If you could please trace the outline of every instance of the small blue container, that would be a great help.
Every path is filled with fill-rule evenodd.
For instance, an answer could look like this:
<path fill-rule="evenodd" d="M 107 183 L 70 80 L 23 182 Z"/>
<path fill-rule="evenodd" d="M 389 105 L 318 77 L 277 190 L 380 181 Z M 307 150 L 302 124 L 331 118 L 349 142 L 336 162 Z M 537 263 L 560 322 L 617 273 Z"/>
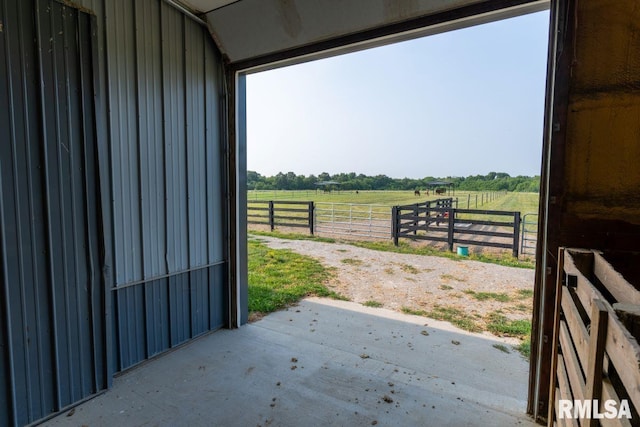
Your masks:
<path fill-rule="evenodd" d="M 467 256 L 469 255 L 468 246 L 458 246 L 457 249 L 457 254 L 461 256 Z"/>

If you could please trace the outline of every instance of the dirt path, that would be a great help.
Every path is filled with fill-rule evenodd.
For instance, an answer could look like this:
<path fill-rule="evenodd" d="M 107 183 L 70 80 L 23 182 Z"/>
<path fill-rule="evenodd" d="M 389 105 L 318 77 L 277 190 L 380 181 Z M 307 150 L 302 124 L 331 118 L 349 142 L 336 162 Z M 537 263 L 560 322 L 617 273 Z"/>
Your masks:
<path fill-rule="evenodd" d="M 330 288 L 355 302 L 381 306 L 396 310 L 429 312 L 440 309 L 453 309 L 462 311 L 481 323 L 492 314 L 499 314 L 511 319 L 529 319 L 531 315 L 534 274 L 533 269 L 523 269 L 465 260 L 459 261 L 446 258 L 375 251 L 344 244 L 299 240 L 287 240 L 263 236 L 253 237 L 275 249 L 288 249 L 317 259 L 324 265 L 334 270 L 334 278 L 329 284 Z"/>

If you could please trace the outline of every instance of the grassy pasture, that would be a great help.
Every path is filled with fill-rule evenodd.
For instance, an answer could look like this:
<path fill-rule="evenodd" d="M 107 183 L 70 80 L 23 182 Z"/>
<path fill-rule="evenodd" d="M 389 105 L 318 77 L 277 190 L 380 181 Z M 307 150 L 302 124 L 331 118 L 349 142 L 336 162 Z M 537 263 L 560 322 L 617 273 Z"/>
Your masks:
<path fill-rule="evenodd" d="M 333 191 L 326 194 L 322 191 L 304 190 L 295 191 L 285 190 L 266 190 L 262 191 L 250 190 L 247 195 L 249 206 L 258 206 L 252 201 L 309 201 L 329 203 L 362 204 L 373 205 L 373 218 L 377 212 L 388 214 L 391 206 L 419 203 L 449 196 L 437 196 L 431 193 L 430 195 L 414 196 L 413 191 L 359 191 L 359 195 L 352 191 Z M 464 209 L 468 208 L 486 210 L 519 211 L 522 215 L 538 212 L 538 193 L 494 193 L 494 200 L 487 201 L 489 193 L 485 192 L 456 192 L 453 198 L 458 198 L 458 207 Z M 368 207 L 353 208 L 361 210 L 363 214 L 367 213 Z M 493 220 L 506 221 L 505 217 L 497 217 Z"/>

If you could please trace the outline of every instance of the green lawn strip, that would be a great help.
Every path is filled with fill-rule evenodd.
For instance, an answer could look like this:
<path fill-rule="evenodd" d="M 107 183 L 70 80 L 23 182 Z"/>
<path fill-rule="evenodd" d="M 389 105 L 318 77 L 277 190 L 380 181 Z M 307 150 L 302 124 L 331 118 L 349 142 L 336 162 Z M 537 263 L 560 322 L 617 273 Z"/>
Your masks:
<path fill-rule="evenodd" d="M 286 307 L 307 296 L 313 295 L 343 299 L 340 295 L 328 289 L 325 284 L 331 276 L 331 272 L 316 260 L 310 257 L 300 255 L 290 250 L 282 249 L 271 249 L 262 243 L 254 241 L 248 241 L 248 273 L 249 283 L 248 298 L 249 312 L 269 313 Z"/>
<path fill-rule="evenodd" d="M 271 232 L 272 231 L 251 230 L 249 233 L 249 237 L 254 236 L 264 236 L 271 237 L 288 240 L 308 240 L 321 242 L 326 243 L 337 243 L 336 239 L 316 236 L 308 234 L 294 233 L 286 233 L 280 232 L 276 230 Z"/>

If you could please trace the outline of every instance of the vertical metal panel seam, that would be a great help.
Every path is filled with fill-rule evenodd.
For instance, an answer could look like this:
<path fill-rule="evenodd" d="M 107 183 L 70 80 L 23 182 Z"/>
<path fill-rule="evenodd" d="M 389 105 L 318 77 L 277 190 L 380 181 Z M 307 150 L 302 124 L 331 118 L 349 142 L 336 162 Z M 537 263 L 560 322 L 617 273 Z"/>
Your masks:
<path fill-rule="evenodd" d="M 183 43 L 182 49 L 183 53 L 182 58 L 183 77 L 182 81 L 183 87 L 183 98 L 184 130 L 185 170 L 186 196 L 186 217 L 189 225 L 192 220 L 192 213 L 190 207 L 190 202 L 192 195 L 189 190 L 189 135 L 188 101 L 187 62 L 187 33 L 186 16 L 182 13 L 181 27 L 183 35 L 182 41 Z M 188 298 L 189 302 L 189 337 L 193 337 L 194 323 L 192 314 L 194 310 L 192 298 L 190 296 L 194 289 L 192 277 L 192 273 L 187 273 L 189 294 Z M 188 268 L 194 267 L 191 264 L 191 238 L 190 227 L 187 225 L 187 240 L 186 244 L 187 256 L 187 264 Z"/>
<path fill-rule="evenodd" d="M 52 226 L 51 209 L 51 191 L 48 178 L 50 170 L 47 153 L 48 141 L 47 134 L 43 131 L 41 136 L 42 138 L 42 153 L 44 169 L 42 177 L 45 189 L 46 221 L 45 225 L 47 232 L 46 240 L 48 254 L 47 258 L 49 279 L 53 283 L 55 275 L 53 265 L 53 238 L 51 232 Z M 60 376 L 59 361 L 60 363 L 58 336 L 58 326 L 55 320 L 56 306 L 56 296 L 52 286 L 48 286 L 50 306 L 50 323 L 52 330 L 53 356 L 54 370 L 53 374 L 55 394 L 54 399 L 58 408 L 61 407 Z M 42 37 L 40 2 L 36 4 L 37 11 L 36 28 L 37 36 L 38 58 L 39 62 L 38 66 L 40 86 L 40 93 L 41 101 L 40 105 L 41 113 L 41 125 L 44 131 L 47 127 L 44 107 L 46 100 L 43 84 L 44 80 L 43 68 L 42 47 L 41 43 Z"/>
<path fill-rule="evenodd" d="M 169 232 L 168 197 L 168 175 L 166 166 L 167 164 L 167 135 L 166 124 L 167 122 L 165 76 L 165 47 L 163 10 L 164 6 L 161 2 L 159 10 L 160 23 L 159 23 L 160 55 L 161 78 L 160 83 L 162 118 L 162 146 L 164 189 L 164 230 L 167 237 L 167 241 L 165 245 L 165 255 L 164 253 L 165 268 L 167 275 L 170 271 L 170 266 L 168 260 L 168 256 L 169 244 L 168 240 Z M 169 347 L 171 347 L 171 338 L 173 334 L 172 327 L 170 303 L 170 294 L 171 279 L 169 278 L 163 281 L 168 304 L 167 311 L 167 325 L 169 341 Z"/>
<path fill-rule="evenodd" d="M 110 196 L 109 207 L 113 224 L 112 228 L 113 252 L 113 266 L 112 270 L 113 284 L 113 292 L 116 292 L 112 297 L 111 292 L 106 292 L 107 299 L 112 302 L 113 314 L 114 322 L 119 316 L 119 299 L 117 294 L 117 277 L 118 265 L 116 253 L 116 244 L 117 239 L 115 221 L 116 213 L 115 206 L 114 165 L 112 153 L 113 148 L 112 109 L 112 103 L 113 89 L 111 86 L 111 80 L 110 62 L 111 56 L 109 53 L 111 48 L 108 35 L 109 12 L 107 6 L 107 1 L 104 1 L 103 29 L 104 33 L 105 81 L 105 85 L 107 94 L 105 94 L 107 109 L 106 116 L 106 126 L 108 146 L 107 150 L 110 160 L 108 164 Z M 121 336 L 120 329 L 116 322 L 112 343 L 115 347 L 115 354 L 118 358 L 114 362 L 114 371 L 118 371 L 122 365 Z"/>
<path fill-rule="evenodd" d="M 144 219 L 143 210 L 144 206 L 143 199 L 144 197 L 142 185 L 142 142 L 140 120 L 141 115 L 140 110 L 140 71 L 139 66 L 140 56 L 138 40 L 139 27 L 137 6 L 141 3 L 136 1 L 132 7 L 134 27 L 133 47 L 135 52 L 134 59 L 134 68 L 136 77 L 135 82 L 135 90 L 136 98 L 135 102 L 136 110 L 137 148 L 138 152 L 137 167 L 138 171 L 139 213 L 138 217 L 139 225 L 140 252 L 139 257 L 141 265 L 141 272 L 143 279 L 147 278 L 146 273 L 144 253 L 145 249 L 144 228 Z M 149 326 L 147 316 L 142 315 L 144 325 L 142 333 L 143 337 L 139 337 L 140 342 L 148 342 L 148 330 Z M 142 300 L 142 307 L 146 307 L 147 299 L 147 286 L 141 286 Z M 149 357 L 148 347 L 144 344 L 145 353 L 144 357 L 145 359 Z"/>
<path fill-rule="evenodd" d="M 75 292 L 75 307 L 71 308 L 69 302 L 69 297 L 67 297 L 68 309 L 67 318 L 68 330 L 71 331 L 71 313 L 75 314 L 77 334 L 80 334 L 80 328 L 83 323 L 80 314 L 79 304 L 80 300 L 80 290 L 77 281 L 79 280 L 78 273 L 79 268 L 78 251 L 76 244 L 78 240 L 77 229 L 77 225 L 78 221 L 76 213 L 77 201 L 72 187 L 69 192 L 70 201 L 72 237 L 70 244 L 72 255 L 74 276 L 76 280 L 65 284 L 68 290 L 67 295 Z M 69 164 L 70 176 L 75 177 L 76 167 L 73 153 L 77 144 L 74 132 L 74 127 L 72 123 L 72 107 L 70 78 L 69 47 L 66 35 L 66 29 L 64 29 L 63 43 L 64 47 L 64 63 L 65 93 L 67 109 L 66 117 L 68 130 L 67 151 L 69 155 Z M 83 361 L 82 357 L 78 357 L 79 369 L 70 369 L 71 379 L 71 399 L 75 402 L 73 379 L 73 372 L 77 371 L 80 384 L 83 384 L 84 370 Z M 83 348 L 83 340 L 78 337 L 77 343 L 80 354 L 84 353 Z M 69 359 L 74 360 L 71 356 L 72 352 L 71 346 L 69 346 Z M 62 22 L 68 22 L 70 16 L 66 14 L 66 21 Z M 63 13 L 66 12 L 66 6 L 62 6 Z M 69 289 L 69 285 L 73 286 L 74 289 Z M 73 188 L 73 181 L 71 184 Z"/>
<path fill-rule="evenodd" d="M 108 388 L 112 383 L 112 374 L 117 370 L 113 358 L 113 349 L 118 346 L 113 336 L 112 320 L 112 312 L 115 308 L 113 303 L 112 286 L 115 282 L 115 257 L 113 251 L 114 232 L 112 211 L 113 207 L 112 196 L 113 192 L 112 181 L 112 169 L 110 157 L 111 131 L 109 124 L 110 101 L 108 94 L 109 83 L 108 78 L 108 64 L 106 26 L 106 4 L 101 0 L 102 14 L 102 25 L 98 24 L 97 17 L 91 20 L 92 33 L 96 33 L 92 43 L 91 55 L 93 67 L 94 99 L 96 111 L 96 135 L 98 146 L 97 152 L 100 181 L 98 188 L 100 192 L 100 206 L 102 234 L 102 251 L 101 262 L 102 272 L 101 277 L 103 289 L 104 305 L 103 322 L 104 340 L 104 356 L 106 361 L 103 371 L 105 384 Z M 99 54 L 99 45 L 98 28 L 101 28 L 104 43 L 103 52 Z M 107 109 L 103 112 L 99 101 L 101 96 L 104 98 Z M 100 70 L 99 56 L 104 57 L 104 69 Z M 104 81 L 105 93 L 100 92 L 100 81 Z"/>
<path fill-rule="evenodd" d="M 97 391 L 98 385 L 96 358 L 97 350 L 95 340 L 95 317 L 93 307 L 93 292 L 95 288 L 95 281 L 94 283 L 95 271 L 93 245 L 91 235 L 91 218 L 88 195 L 90 186 L 88 182 L 90 172 L 95 174 L 95 171 L 90 170 L 88 166 L 87 149 L 88 144 L 93 145 L 94 141 L 87 141 L 87 130 L 85 124 L 87 116 L 85 85 L 86 76 L 84 74 L 83 66 L 85 55 L 80 41 L 82 37 L 80 25 L 81 14 L 77 13 L 78 24 L 76 27 L 76 37 L 78 49 L 78 73 L 80 81 L 81 132 L 80 136 L 83 143 L 80 146 L 82 152 L 83 166 L 83 187 L 85 202 L 85 216 L 84 221 L 86 237 L 85 238 L 86 249 L 85 253 L 88 267 L 88 275 L 87 280 L 88 308 L 90 320 L 89 333 L 90 331 L 92 370 L 93 374 L 92 378 L 93 384 L 92 391 Z"/>
<path fill-rule="evenodd" d="M 19 281 L 20 291 L 20 304 L 22 326 L 23 344 L 25 355 L 25 375 L 27 379 L 27 384 L 31 384 L 31 372 L 28 368 L 29 352 L 28 346 L 24 345 L 28 340 L 25 314 L 26 310 L 24 288 L 25 290 L 24 275 L 23 271 L 24 265 L 22 243 L 21 239 L 22 231 L 22 226 L 18 203 L 15 203 L 16 226 L 18 262 Z M 14 194 L 19 194 L 17 170 L 18 172 L 18 167 L 17 162 L 16 119 L 13 113 L 13 107 L 12 109 L 11 120 L 12 134 L 11 141 L 12 163 Z M 15 107 L 15 101 L 13 87 L 11 83 L 10 90 L 11 105 Z M 29 394 L 28 398 L 29 414 L 33 414 L 32 400 Z M 18 18 L 20 22 L 20 7 L 17 8 Z M 18 35 L 18 44 L 23 44 Z M 11 76 L 11 69 L 8 69 L 8 76 Z M 21 67 L 21 76 L 25 75 Z"/>
<path fill-rule="evenodd" d="M 207 66 L 209 58 L 207 54 L 206 35 L 203 31 L 201 35 L 203 39 L 202 49 L 203 65 L 203 74 L 204 100 L 203 104 L 204 116 L 204 142 L 203 140 L 205 165 L 204 171 L 205 203 L 205 210 L 209 208 L 209 203 L 208 199 L 209 193 L 209 168 L 207 164 L 209 157 L 209 148 L 208 109 L 208 85 Z M 213 268 L 207 268 L 205 273 L 207 297 L 206 300 L 208 306 L 207 329 L 212 331 L 213 325 L 211 312 L 215 309 L 211 302 L 211 281 Z M 210 233 L 212 225 L 210 224 L 208 212 L 205 218 L 206 231 L 205 235 L 206 243 L 206 263 L 211 262 L 211 257 L 209 239 L 211 238 Z"/>
<path fill-rule="evenodd" d="M 31 156 L 27 148 L 27 184 L 29 188 L 29 212 L 31 218 L 35 218 L 34 205 L 33 181 L 32 177 L 33 169 Z M 44 347 L 42 343 L 42 335 L 40 331 L 40 323 L 36 320 L 35 327 L 35 334 L 37 338 L 36 342 L 38 358 L 39 379 L 44 376 L 45 368 L 43 365 L 43 357 Z M 38 296 L 40 289 L 37 273 L 33 277 L 34 283 L 34 293 L 36 294 L 35 301 L 36 313 L 41 313 L 40 304 L 40 299 Z M 39 258 L 36 252 L 34 222 L 31 220 L 31 234 L 32 238 L 31 255 L 34 260 Z M 38 12 L 32 18 L 36 33 L 35 42 L 37 47 L 39 47 L 39 39 Z M 40 399 L 43 412 L 48 409 L 43 407 L 46 401 L 44 388 L 40 380 Z M 24 102 L 25 116 L 27 116 L 27 108 L 28 104 Z M 28 95 L 25 88 L 24 98 L 28 100 Z M 27 136 L 26 140 L 30 141 L 29 131 L 27 129 Z M 40 67 L 39 61 L 36 65 L 36 73 Z M 39 4 L 35 4 L 37 12 L 39 8 Z M 20 30 L 21 38 L 23 37 L 22 28 Z M 39 88 L 43 84 L 40 81 Z M 45 135 L 39 135 L 41 139 Z M 24 61 L 24 54 L 21 59 Z M 36 55 L 38 59 L 39 59 L 39 55 Z"/>
<path fill-rule="evenodd" d="M 22 54 L 20 58 L 20 66 L 22 78 L 22 87 L 24 123 L 25 141 L 31 141 L 29 125 L 30 121 L 28 107 L 30 101 L 27 86 L 27 72 L 26 55 Z M 35 218 L 34 205 L 34 199 L 31 154 L 27 145 L 25 143 L 26 177 L 28 192 L 27 202 L 30 218 Z M 38 370 L 37 377 L 39 384 L 43 376 L 44 370 L 42 365 L 41 348 L 40 332 L 39 327 L 40 323 L 36 321 L 34 326 L 35 346 L 36 346 L 35 355 L 38 360 Z M 35 240 L 34 222 L 29 220 L 29 232 L 31 240 L 31 255 L 35 261 L 37 258 Z M 24 53 L 26 49 L 25 44 L 24 26 L 18 25 L 19 36 L 18 36 L 20 51 Z M 39 386 L 40 398 L 40 411 L 44 410 L 43 406 L 45 401 L 44 396 L 44 387 Z M 39 287 L 37 275 L 33 274 L 32 279 L 34 283 L 33 289 L 36 294 Z M 36 309 L 35 317 L 38 317 L 40 312 L 38 298 L 34 297 Z M 26 304 L 25 285 L 26 284 L 22 283 L 23 303 Z M 28 323 L 27 316 L 28 310 L 24 306 L 24 322 Z M 18 6 L 18 22 L 22 22 L 21 13 L 21 8 Z M 29 346 L 25 345 L 25 351 L 27 355 L 30 353 Z M 31 377 L 28 381 L 31 389 L 32 382 Z M 30 267 L 35 271 L 35 265 Z M 30 378 L 31 368 L 28 368 Z M 25 343 L 30 342 L 26 338 Z M 28 397 L 31 399 L 31 392 Z"/>
<path fill-rule="evenodd" d="M 8 416 L 9 420 L 13 419 L 13 424 L 17 427 L 17 401 L 15 385 L 15 371 L 13 359 L 14 357 L 11 347 L 13 332 L 11 325 L 11 318 L 9 310 L 9 281 L 7 275 L 8 268 L 6 256 L 7 252 L 4 232 L 5 228 L 4 210 L 5 212 L 1 170 L 2 164 L 0 161 L 0 260 L 2 267 L 0 274 L 3 286 L 3 299 L 2 303 L 5 316 L 6 334 L 7 345 L 6 350 L 8 365 L 6 368 L 8 372 L 8 383 L 6 384 L 7 392 L 11 397 L 11 401 L 8 407 L 9 412 Z"/>
<path fill-rule="evenodd" d="M 9 415 L 9 420 L 13 419 L 14 426 L 17 426 L 17 401 L 15 385 L 16 381 L 15 377 L 14 356 L 11 350 L 11 346 L 13 334 L 11 319 L 9 308 L 9 281 L 7 275 L 8 268 L 6 256 L 7 252 L 4 230 L 6 231 L 4 213 L 5 211 L 1 169 L 3 164 L 0 161 L 0 260 L 2 267 L 0 274 L 3 286 L 3 302 L 5 317 L 7 346 L 6 351 L 8 364 L 7 368 L 9 381 L 6 385 L 12 402 L 8 405 Z M 6 3 L 3 3 L 4 12 L 6 17 Z M 7 68 L 10 61 L 8 54 L 7 56 Z"/>
<path fill-rule="evenodd" d="M 60 190 L 58 196 L 58 200 L 61 207 L 64 205 L 62 178 L 60 154 L 58 147 L 61 141 L 61 127 L 59 109 L 59 90 L 57 84 L 53 84 L 55 100 L 55 130 L 56 132 L 55 149 L 57 164 L 57 179 Z M 60 211 L 61 222 L 61 227 L 63 230 L 61 233 L 61 240 L 62 252 L 60 255 L 62 259 L 62 270 L 63 278 L 62 282 L 66 284 L 68 281 L 68 274 L 66 262 L 66 241 L 64 233 L 64 209 Z M 53 72 L 53 81 L 58 82 L 58 71 L 56 66 L 57 60 L 55 45 L 55 37 L 52 37 L 53 48 L 51 50 L 54 64 L 52 68 Z M 58 388 L 60 406 L 62 406 L 62 378 Z M 67 318 L 68 310 L 68 303 L 65 291 L 64 303 L 66 309 L 65 314 L 65 318 Z M 51 29 L 55 28 L 53 13 L 49 14 Z M 51 286 L 51 290 L 55 295 L 55 284 L 52 280 Z M 59 317 L 57 311 L 54 317 L 54 322 L 58 321 Z M 57 356 L 61 362 L 64 358 L 59 354 Z M 67 354 L 69 354 L 68 341 L 67 339 Z M 60 335 L 59 333 L 55 338 L 57 340 Z M 60 346 L 57 347 L 60 351 Z M 60 369 L 60 364 L 57 368 Z"/>

